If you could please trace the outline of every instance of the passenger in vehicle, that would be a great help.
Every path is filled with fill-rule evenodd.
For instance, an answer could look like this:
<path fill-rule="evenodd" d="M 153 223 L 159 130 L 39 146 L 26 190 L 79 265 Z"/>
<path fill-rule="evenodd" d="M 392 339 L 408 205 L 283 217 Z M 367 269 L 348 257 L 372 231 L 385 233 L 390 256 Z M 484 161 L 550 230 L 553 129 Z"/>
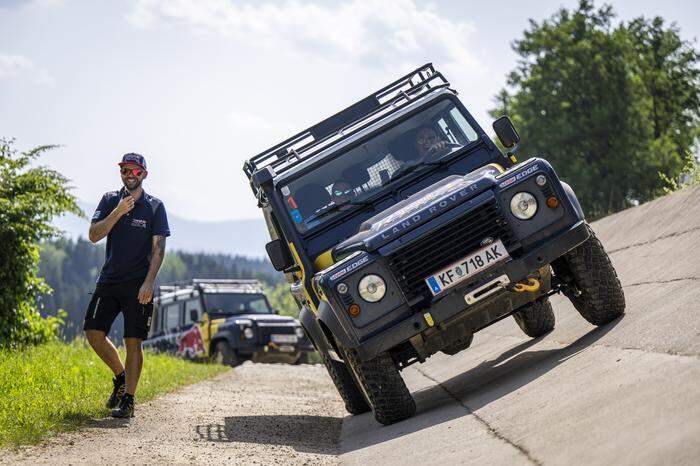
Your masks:
<path fill-rule="evenodd" d="M 339 179 L 332 185 L 331 194 L 331 198 L 334 204 L 338 205 L 343 204 L 351 200 L 356 197 L 355 191 L 354 190 L 350 183 L 343 179 Z"/>

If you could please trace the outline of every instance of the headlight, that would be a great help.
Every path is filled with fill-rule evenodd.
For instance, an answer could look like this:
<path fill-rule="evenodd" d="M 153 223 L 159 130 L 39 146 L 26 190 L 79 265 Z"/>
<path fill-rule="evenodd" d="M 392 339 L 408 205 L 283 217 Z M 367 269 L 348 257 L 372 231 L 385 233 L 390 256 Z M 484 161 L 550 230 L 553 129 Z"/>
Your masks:
<path fill-rule="evenodd" d="M 303 338 L 304 336 L 304 331 L 302 327 L 298 327 L 295 329 L 295 333 L 298 338 Z"/>
<path fill-rule="evenodd" d="M 532 194 L 525 192 L 518 192 L 512 198 L 510 204 L 512 214 L 519 219 L 523 220 L 527 220 L 533 217 L 537 211 L 538 206 L 536 198 Z"/>
<path fill-rule="evenodd" d="M 361 279 L 358 285 L 358 292 L 363 299 L 368 302 L 376 302 L 382 299 L 386 292 L 386 285 L 384 280 L 379 275 L 370 274 Z"/>
<path fill-rule="evenodd" d="M 253 338 L 254 334 L 254 332 L 252 328 L 248 327 L 243 330 L 243 334 L 245 338 L 249 339 Z"/>

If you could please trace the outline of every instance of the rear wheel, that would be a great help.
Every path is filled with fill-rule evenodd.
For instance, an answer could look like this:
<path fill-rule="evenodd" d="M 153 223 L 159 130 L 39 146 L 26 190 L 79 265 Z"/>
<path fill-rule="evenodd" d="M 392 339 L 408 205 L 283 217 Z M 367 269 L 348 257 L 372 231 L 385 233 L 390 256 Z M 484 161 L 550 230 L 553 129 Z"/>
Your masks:
<path fill-rule="evenodd" d="M 214 354 L 212 358 L 214 362 L 222 365 L 226 365 L 234 367 L 240 364 L 240 362 L 235 352 L 231 347 L 227 341 L 219 341 L 216 345 Z"/>
<path fill-rule="evenodd" d="M 411 417 L 415 414 L 416 408 L 415 402 L 410 393 L 393 361 L 388 353 L 383 353 L 368 361 L 362 361 L 354 350 L 348 349 L 343 349 L 344 358 L 368 400 L 374 412 L 375 418 L 379 423 L 386 425 L 392 424 Z"/>
<path fill-rule="evenodd" d="M 359 414 L 367 412 L 371 409 L 345 364 L 332 359 L 328 354 L 323 351 L 319 351 L 325 366 L 340 395 L 344 402 L 346 410 L 351 414 Z"/>
<path fill-rule="evenodd" d="M 625 299 L 621 284 L 614 268 L 605 250 L 593 231 L 589 227 L 590 237 L 583 243 L 552 263 L 555 276 L 565 283 L 566 287 L 564 292 L 581 315 L 592 324 L 599 326 L 608 323 L 624 314 L 625 308 Z"/>
<path fill-rule="evenodd" d="M 555 316 L 549 299 L 545 298 L 527 304 L 513 314 L 514 319 L 523 332 L 530 337 L 537 338 L 553 330 L 555 326 Z"/>

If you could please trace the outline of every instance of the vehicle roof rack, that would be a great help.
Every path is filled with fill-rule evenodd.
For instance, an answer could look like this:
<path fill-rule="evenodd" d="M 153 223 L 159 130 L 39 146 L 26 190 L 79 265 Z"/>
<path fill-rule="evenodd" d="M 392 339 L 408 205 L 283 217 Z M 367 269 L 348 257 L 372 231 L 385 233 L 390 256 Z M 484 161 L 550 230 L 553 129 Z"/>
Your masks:
<path fill-rule="evenodd" d="M 341 138 L 347 137 L 365 128 L 380 118 L 395 112 L 412 101 L 442 88 L 449 88 L 449 83 L 443 75 L 435 69 L 432 63 L 427 63 L 345 109 L 298 133 L 286 140 L 256 155 L 245 162 L 243 168 L 250 181 L 254 171 L 270 165 L 279 175 Z"/>
<path fill-rule="evenodd" d="M 256 293 L 263 293 L 263 286 L 260 280 L 254 279 L 212 279 L 194 278 L 190 280 L 178 281 L 164 284 L 157 286 L 156 296 L 189 288 L 194 288 L 201 290 L 205 288 L 218 290 L 234 288 L 237 292 Z"/>

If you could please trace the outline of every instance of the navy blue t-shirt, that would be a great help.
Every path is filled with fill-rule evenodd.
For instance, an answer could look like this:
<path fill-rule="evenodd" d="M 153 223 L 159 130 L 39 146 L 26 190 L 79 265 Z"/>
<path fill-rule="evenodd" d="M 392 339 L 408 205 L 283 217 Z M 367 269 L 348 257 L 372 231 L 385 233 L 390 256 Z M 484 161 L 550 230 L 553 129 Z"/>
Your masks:
<path fill-rule="evenodd" d="M 134 207 L 131 211 L 120 218 L 107 235 L 106 253 L 105 262 L 97 281 L 99 283 L 118 283 L 145 277 L 148 271 L 152 249 L 152 236 L 170 236 L 170 232 L 165 207 L 161 201 L 143 191 L 139 199 L 135 201 Z M 112 191 L 104 194 L 92 218 L 92 223 L 103 220 L 115 209 L 125 192 L 124 188 L 119 191 Z"/>

